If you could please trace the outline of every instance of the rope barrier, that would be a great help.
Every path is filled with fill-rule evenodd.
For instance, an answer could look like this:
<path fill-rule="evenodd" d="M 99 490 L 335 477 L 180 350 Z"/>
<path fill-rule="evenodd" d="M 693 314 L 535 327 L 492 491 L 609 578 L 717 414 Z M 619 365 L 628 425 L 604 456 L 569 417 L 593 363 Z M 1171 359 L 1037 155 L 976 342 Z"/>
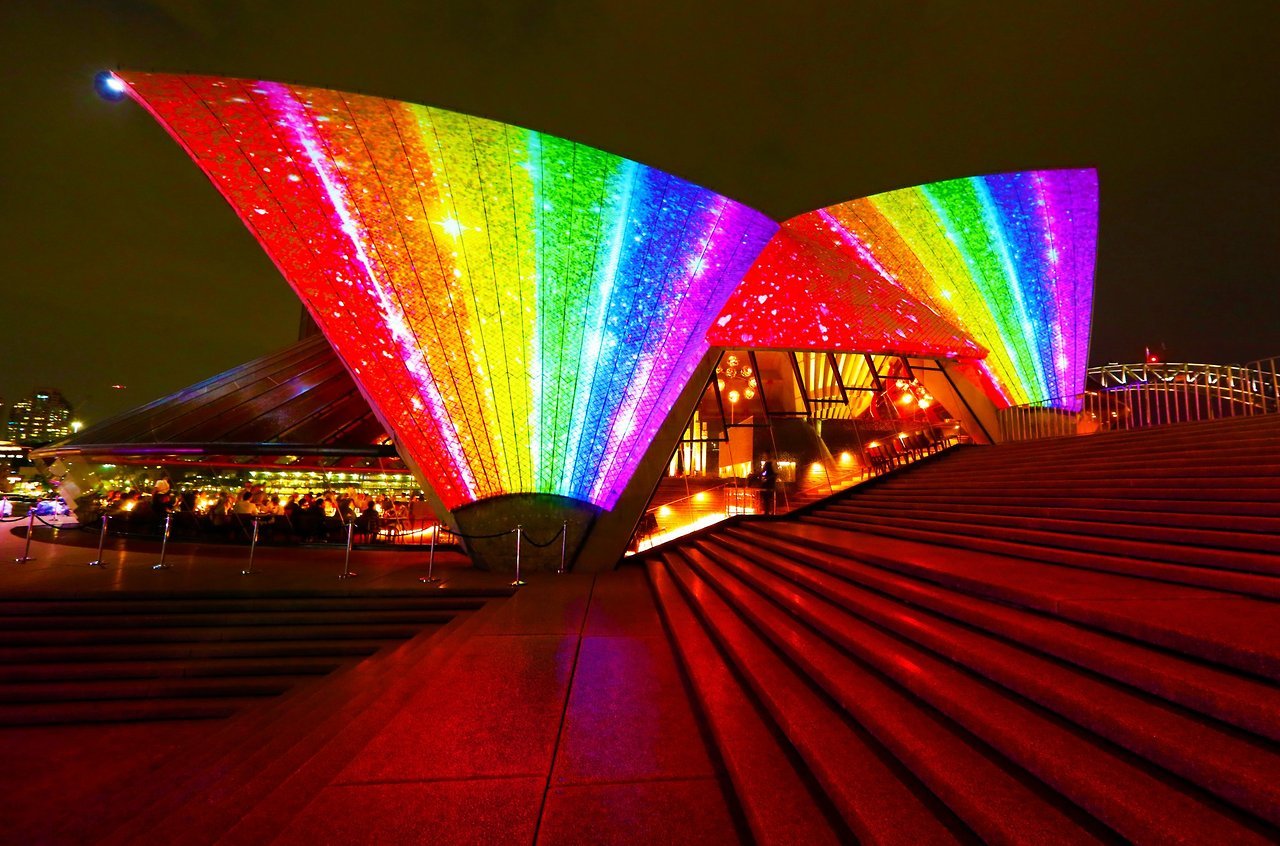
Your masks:
<path fill-rule="evenodd" d="M 46 526 L 51 528 L 63 530 L 79 529 L 85 526 L 87 524 L 81 523 L 61 524 L 51 523 L 38 514 L 36 514 L 35 519 Z"/>
<path fill-rule="evenodd" d="M 506 536 L 515 533 L 516 529 L 508 530 L 492 534 L 474 535 L 465 534 L 460 532 L 454 531 L 442 526 L 440 530 L 456 537 L 472 540 L 487 539 L 492 539 Z"/>
<path fill-rule="evenodd" d="M 541 543 L 534 540 L 529 536 L 527 532 L 524 533 L 524 540 L 534 547 L 543 548 L 549 547 L 557 541 L 565 531 L 565 526 L 563 525 L 548 541 Z"/>

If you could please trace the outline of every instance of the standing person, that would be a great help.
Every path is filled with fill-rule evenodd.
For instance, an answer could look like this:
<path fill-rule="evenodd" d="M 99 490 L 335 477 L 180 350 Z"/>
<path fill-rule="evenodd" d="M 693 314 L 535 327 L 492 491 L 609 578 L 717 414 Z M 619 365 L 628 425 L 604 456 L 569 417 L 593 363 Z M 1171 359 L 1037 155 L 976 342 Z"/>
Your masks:
<path fill-rule="evenodd" d="M 770 515 L 775 514 L 775 506 L 777 479 L 777 474 L 772 460 L 766 460 L 763 465 L 759 475 L 760 493 L 763 514 Z"/>
<path fill-rule="evenodd" d="M 162 529 L 166 518 L 174 509 L 175 504 L 168 480 L 162 478 L 155 485 L 151 499 L 151 506 L 153 518 Z"/>

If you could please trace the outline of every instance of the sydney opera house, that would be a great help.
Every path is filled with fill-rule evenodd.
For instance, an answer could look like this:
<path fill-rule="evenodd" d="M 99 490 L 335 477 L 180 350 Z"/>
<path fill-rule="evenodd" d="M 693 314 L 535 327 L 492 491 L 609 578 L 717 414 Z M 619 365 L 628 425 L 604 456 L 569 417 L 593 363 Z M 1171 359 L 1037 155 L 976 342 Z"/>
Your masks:
<path fill-rule="evenodd" d="M 315 486 L 346 477 L 423 494 L 434 518 L 461 544 L 473 582 L 423 598 L 422 586 L 299 594 L 300 607 L 327 602 L 452 602 L 449 621 L 272 701 L 222 714 L 214 750 L 149 759 L 138 767 L 170 783 L 131 800 L 105 788 L 60 835 L 130 843 L 161 832 L 166 842 L 1120 842 L 1268 842 L 1280 823 L 1280 653 L 1274 637 L 1280 593 L 1280 429 L 1275 361 L 1230 368 L 1147 369 L 1106 385 L 1087 378 L 1099 205 L 1094 169 L 1029 170 L 940 181 L 825 206 L 781 222 L 677 176 L 562 138 L 464 114 L 365 95 L 263 81 L 119 71 L 99 78 L 102 93 L 143 107 L 210 179 L 295 291 L 312 330 L 296 344 L 84 431 L 37 454 L 80 490 L 100 483 L 106 467 L 151 466 L 170 474 L 250 469 Z M 626 552 L 655 508 L 714 494 L 719 512 L 683 536 Z M 285 601 L 245 586 L 234 592 L 155 596 L 175 605 Z M 506 586 L 518 559 L 531 581 L 517 593 Z M 285 626 L 286 611 L 262 607 L 268 626 Z"/>

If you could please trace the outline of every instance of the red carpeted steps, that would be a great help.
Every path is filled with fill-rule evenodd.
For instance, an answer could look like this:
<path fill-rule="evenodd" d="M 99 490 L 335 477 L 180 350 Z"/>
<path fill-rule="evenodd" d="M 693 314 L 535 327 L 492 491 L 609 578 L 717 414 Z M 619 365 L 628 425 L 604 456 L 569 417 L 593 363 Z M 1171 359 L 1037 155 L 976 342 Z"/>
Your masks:
<path fill-rule="evenodd" d="M 934 826 L 932 837 L 1033 842 L 1126 839 L 1141 842 L 1274 842 L 1280 835 L 1280 641 L 1271 635 L 1280 623 L 1279 419 L 1251 420 L 961 451 L 843 495 L 802 519 L 738 523 L 667 548 L 648 567 L 673 640 L 759 842 L 787 842 L 765 820 L 767 772 L 806 802 L 822 808 L 820 790 L 859 840 L 892 841 L 903 829 L 882 823 L 878 789 L 850 790 L 833 772 L 863 773 L 867 761 L 849 749 L 849 736 L 859 736 L 881 766 L 878 775 L 908 791 L 907 817 Z M 1215 514 L 1223 503 L 1248 503 L 1243 513 Z"/>

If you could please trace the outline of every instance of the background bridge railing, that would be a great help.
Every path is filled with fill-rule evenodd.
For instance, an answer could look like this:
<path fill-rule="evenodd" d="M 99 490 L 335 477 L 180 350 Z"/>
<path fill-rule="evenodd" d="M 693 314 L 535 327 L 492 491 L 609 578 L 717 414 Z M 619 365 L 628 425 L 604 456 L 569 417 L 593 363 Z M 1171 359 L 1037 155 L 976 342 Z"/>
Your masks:
<path fill-rule="evenodd" d="M 1280 413 L 1280 356 L 1239 365 L 1213 365 L 1182 363 L 1156 363 L 1136 365 L 1109 365 L 1088 370 L 1090 389 L 1075 395 L 1053 398 L 1000 410 L 998 416 L 1004 440 L 1011 441 L 1070 436 L 1188 422 L 1264 414 Z"/>

